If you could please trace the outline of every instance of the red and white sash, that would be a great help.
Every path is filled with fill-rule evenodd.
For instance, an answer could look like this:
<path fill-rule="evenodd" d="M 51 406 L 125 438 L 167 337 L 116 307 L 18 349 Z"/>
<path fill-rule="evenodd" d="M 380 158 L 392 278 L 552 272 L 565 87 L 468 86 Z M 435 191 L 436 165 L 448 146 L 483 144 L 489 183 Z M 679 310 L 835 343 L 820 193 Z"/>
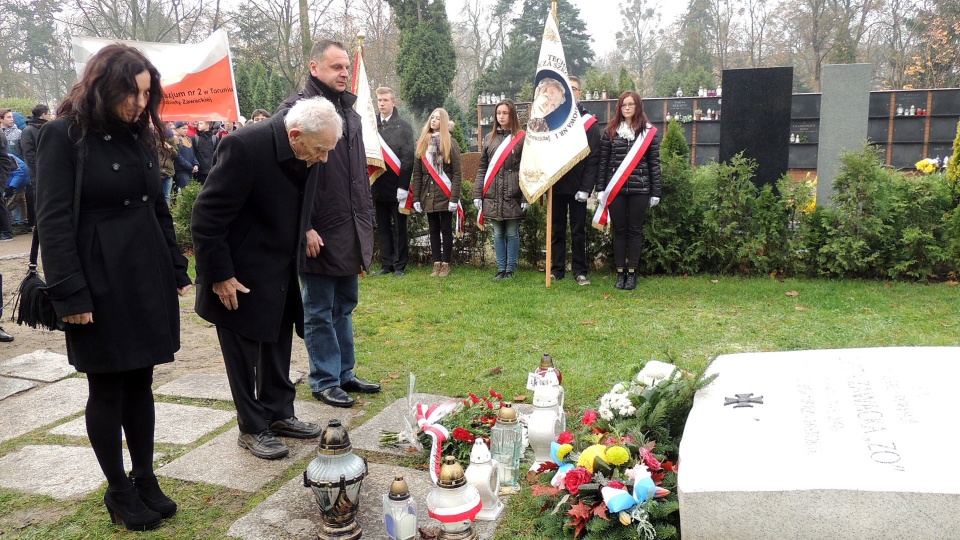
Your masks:
<path fill-rule="evenodd" d="M 378 134 L 379 141 L 381 146 L 384 161 L 388 168 L 393 171 L 393 173 L 399 176 L 401 169 L 401 163 L 398 157 L 382 137 Z"/>
<path fill-rule="evenodd" d="M 428 406 L 421 403 L 417 403 L 414 410 L 419 430 L 430 436 L 433 442 L 430 449 L 430 460 L 429 471 L 434 483 L 437 482 L 441 464 L 443 442 L 449 438 L 450 434 L 446 427 L 440 424 L 440 419 L 459 410 L 461 401 L 457 400 L 450 400 L 444 403 Z"/>
<path fill-rule="evenodd" d="M 423 163 L 430 175 L 450 201 L 452 201 L 452 183 L 441 167 L 438 173 L 431 163 L 426 154 L 422 158 Z M 457 201 L 456 221 L 454 229 L 458 237 L 463 235 L 463 231 L 464 211 L 461 203 Z"/>
<path fill-rule="evenodd" d="M 628 153 L 608 184 L 604 192 L 605 196 L 605 204 L 598 206 L 592 221 L 595 228 L 601 229 L 608 224 L 609 215 L 607 210 L 629 177 L 630 173 L 634 170 L 654 139 L 658 128 L 647 123 L 643 136 L 636 139 Z"/>
<path fill-rule="evenodd" d="M 481 199 L 484 197 L 497 174 L 502 167 L 506 159 L 510 154 L 523 139 L 525 135 L 525 131 L 520 131 L 516 137 L 511 134 L 506 137 L 500 144 L 494 153 L 491 159 L 492 164 L 489 165 L 485 174 Z M 478 211 L 477 224 L 482 231 L 484 227 L 484 216 L 483 211 Z"/>
<path fill-rule="evenodd" d="M 596 117 L 590 114 L 587 114 L 582 117 L 584 125 L 585 131 L 588 131 L 597 121 Z"/>

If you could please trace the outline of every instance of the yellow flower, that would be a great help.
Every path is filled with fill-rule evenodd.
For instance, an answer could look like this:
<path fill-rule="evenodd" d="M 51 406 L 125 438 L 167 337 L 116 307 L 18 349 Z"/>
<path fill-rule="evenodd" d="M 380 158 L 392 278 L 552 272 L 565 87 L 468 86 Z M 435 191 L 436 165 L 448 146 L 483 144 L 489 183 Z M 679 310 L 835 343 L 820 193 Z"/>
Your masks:
<path fill-rule="evenodd" d="M 630 455 L 628 450 L 621 446 L 611 446 L 606 451 L 604 460 L 612 465 L 617 466 L 624 464 L 629 460 Z"/>
<path fill-rule="evenodd" d="M 604 445 L 596 444 L 585 449 L 581 454 L 577 464 L 578 467 L 583 467 L 591 473 L 594 473 L 594 462 L 597 457 L 604 458 L 606 448 Z"/>
<path fill-rule="evenodd" d="M 573 446 L 569 444 L 562 444 L 557 451 L 557 458 L 561 461 L 573 450 Z"/>

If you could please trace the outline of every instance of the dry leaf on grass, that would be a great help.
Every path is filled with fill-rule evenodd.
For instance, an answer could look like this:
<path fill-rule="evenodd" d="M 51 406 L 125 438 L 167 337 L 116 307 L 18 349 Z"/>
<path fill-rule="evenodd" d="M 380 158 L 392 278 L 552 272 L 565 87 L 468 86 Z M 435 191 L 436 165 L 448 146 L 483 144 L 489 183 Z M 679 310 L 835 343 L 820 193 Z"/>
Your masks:
<path fill-rule="evenodd" d="M 590 319 L 581 322 L 581 325 L 588 325 L 595 324 L 596 321 L 594 319 Z"/>
<path fill-rule="evenodd" d="M 611 294 L 609 293 L 604 293 L 603 296 L 604 299 L 606 299 L 610 298 Z"/>
<path fill-rule="evenodd" d="M 519 396 L 514 396 L 513 399 L 514 402 L 524 402 L 527 398 L 527 396 L 525 395 L 517 395 Z"/>
<path fill-rule="evenodd" d="M 807 311 L 809 308 L 804 307 L 800 306 L 795 306 L 795 310 L 798 311 Z"/>
<path fill-rule="evenodd" d="M 400 378 L 401 375 L 396 373 L 390 373 L 389 376 L 392 379 L 396 379 Z"/>
<path fill-rule="evenodd" d="M 710 280 L 710 282 L 715 284 L 719 283 L 719 280 L 713 279 L 714 280 Z"/>
<path fill-rule="evenodd" d="M 498 375 L 502 373 L 503 369 L 503 368 L 498 366 L 490 370 L 490 375 Z"/>
<path fill-rule="evenodd" d="M 960 282 L 951 280 L 946 282 L 946 285 L 951 286 L 957 286 Z"/>
<path fill-rule="evenodd" d="M 795 291 L 789 291 L 785 293 L 786 296 L 793 297 L 797 297 L 799 296 L 799 292 Z"/>

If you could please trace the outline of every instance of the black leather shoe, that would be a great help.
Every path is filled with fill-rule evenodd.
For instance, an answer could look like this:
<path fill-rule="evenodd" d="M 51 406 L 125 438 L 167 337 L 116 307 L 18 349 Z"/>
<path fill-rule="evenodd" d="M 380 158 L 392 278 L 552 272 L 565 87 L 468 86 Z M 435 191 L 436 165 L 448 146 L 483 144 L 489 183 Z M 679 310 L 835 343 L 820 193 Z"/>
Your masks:
<path fill-rule="evenodd" d="M 376 393 L 380 392 L 381 388 L 379 384 L 374 383 L 355 377 L 352 380 L 342 383 L 340 387 L 345 391 L 349 392 L 372 393 Z"/>
<path fill-rule="evenodd" d="M 169 518 L 173 516 L 177 509 L 176 503 L 163 493 L 159 485 L 155 475 L 141 477 L 130 474 L 130 479 L 134 486 L 141 501 L 151 510 L 160 514 L 162 518 Z"/>
<path fill-rule="evenodd" d="M 241 433 L 238 439 L 238 446 L 247 449 L 256 457 L 269 460 L 282 458 L 287 456 L 289 452 L 288 447 L 282 442 L 268 429 L 259 433 L 253 434 Z"/>
<path fill-rule="evenodd" d="M 392 270 L 384 268 L 382 268 L 372 276 L 376 277 L 393 274 L 392 273 L 394 272 Z"/>
<path fill-rule="evenodd" d="M 14 336 L 5 331 L 1 326 L 0 329 L 0 342 L 10 342 L 14 341 Z"/>
<path fill-rule="evenodd" d="M 339 387 L 330 387 L 320 391 L 312 393 L 313 397 L 329 405 L 336 407 L 348 408 L 353 406 L 355 404 L 355 400 Z"/>
<path fill-rule="evenodd" d="M 399 277 L 406 275 L 404 270 L 397 270 L 394 272 L 394 276 Z"/>
<path fill-rule="evenodd" d="M 513 271 L 506 271 L 503 276 L 503 279 L 511 279 L 515 277 L 515 272 Z"/>
<path fill-rule="evenodd" d="M 626 290 L 634 290 L 637 285 L 637 275 L 635 271 L 628 271 L 623 289 Z"/>
<path fill-rule="evenodd" d="M 494 280 L 498 281 L 503 279 L 506 272 L 505 270 L 501 270 L 496 273 L 496 274 L 493 279 Z"/>
<path fill-rule="evenodd" d="M 302 439 L 314 438 L 320 434 L 321 428 L 317 424 L 301 421 L 295 416 L 289 418 L 272 422 L 269 429 L 276 435 Z"/>

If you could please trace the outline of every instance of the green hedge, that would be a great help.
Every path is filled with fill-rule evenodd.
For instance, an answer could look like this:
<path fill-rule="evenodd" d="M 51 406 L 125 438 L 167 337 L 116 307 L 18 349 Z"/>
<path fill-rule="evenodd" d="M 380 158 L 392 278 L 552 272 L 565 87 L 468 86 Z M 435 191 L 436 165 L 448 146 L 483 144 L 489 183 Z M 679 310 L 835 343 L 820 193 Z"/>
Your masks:
<path fill-rule="evenodd" d="M 816 191 L 812 183 L 782 178 L 777 186 L 757 187 L 753 182 L 756 163 L 739 155 L 728 163 L 691 167 L 682 145 L 672 145 L 668 128 L 663 164 L 664 183 L 661 204 L 648 212 L 640 272 L 647 274 L 730 274 L 885 279 L 914 281 L 956 279 L 960 268 L 960 193 L 944 172 L 914 177 L 885 167 L 877 150 L 868 146 L 861 151 L 844 154 L 834 184 L 833 204 L 807 213 Z M 476 209 L 464 198 L 466 216 L 465 235 L 455 241 L 455 261 L 459 264 L 492 265 L 491 233 L 476 228 Z M 527 267 L 544 268 L 546 209 L 534 203 L 521 224 L 521 262 Z M 174 207 L 178 239 L 185 248 L 193 247 L 189 232 L 190 212 L 200 186 L 192 185 L 182 192 Z M 612 254 L 610 234 L 588 226 L 588 256 L 597 268 L 610 268 Z M 430 255 L 428 240 L 421 236 L 418 246 L 413 237 L 427 233 L 426 219 L 420 214 L 411 216 L 408 226 L 411 237 L 411 262 L 427 263 Z M 470 181 L 464 181 L 463 193 L 471 193 Z"/>

